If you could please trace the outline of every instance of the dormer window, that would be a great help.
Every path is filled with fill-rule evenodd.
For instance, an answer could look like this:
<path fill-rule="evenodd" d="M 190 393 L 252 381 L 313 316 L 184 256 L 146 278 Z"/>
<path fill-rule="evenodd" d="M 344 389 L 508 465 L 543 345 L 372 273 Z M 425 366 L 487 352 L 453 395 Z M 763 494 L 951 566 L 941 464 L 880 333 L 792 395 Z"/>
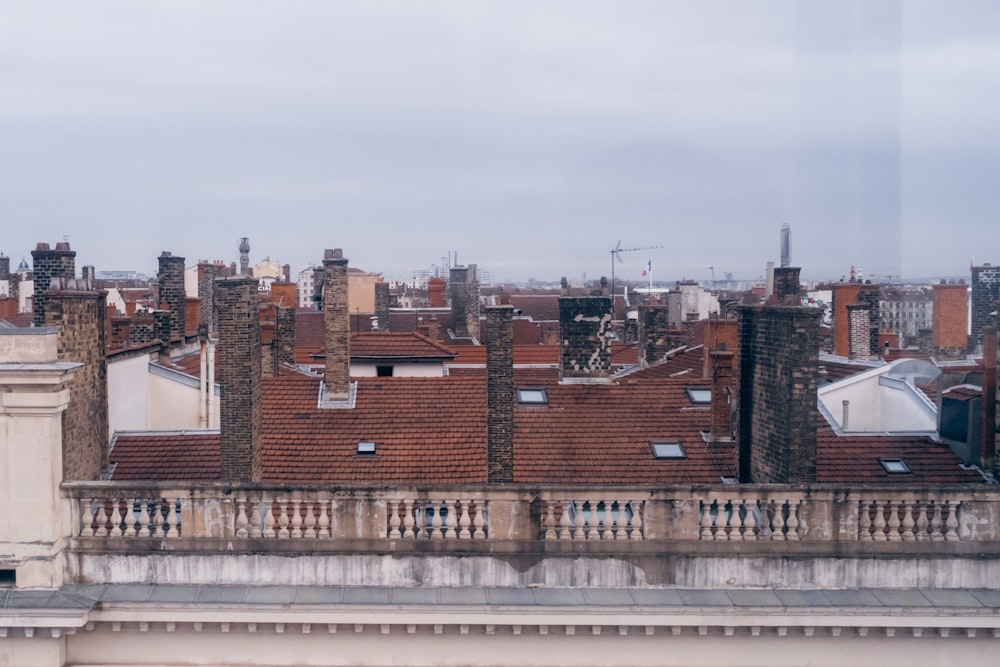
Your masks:
<path fill-rule="evenodd" d="M 517 392 L 517 401 L 521 404 L 530 404 L 543 405 L 548 403 L 547 395 L 544 389 L 522 389 L 520 388 L 516 390 Z"/>
<path fill-rule="evenodd" d="M 707 387 L 687 387 L 686 391 L 690 401 L 695 404 L 711 404 L 711 389 Z"/>
<path fill-rule="evenodd" d="M 686 459 L 686 454 L 680 442 L 674 441 L 654 441 L 649 443 L 655 459 Z"/>
<path fill-rule="evenodd" d="M 373 441 L 359 441 L 357 445 L 356 454 L 359 456 L 376 456 L 376 443 Z"/>
<path fill-rule="evenodd" d="M 879 462 L 886 473 L 891 474 L 903 474 L 910 473 L 911 471 L 903 460 L 899 459 L 880 459 Z"/>

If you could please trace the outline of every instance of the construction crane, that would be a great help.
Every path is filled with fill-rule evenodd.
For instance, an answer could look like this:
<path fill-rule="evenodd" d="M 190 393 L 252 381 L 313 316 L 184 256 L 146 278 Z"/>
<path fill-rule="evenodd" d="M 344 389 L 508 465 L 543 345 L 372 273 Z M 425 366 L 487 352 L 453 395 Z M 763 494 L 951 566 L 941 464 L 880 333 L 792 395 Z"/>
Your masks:
<path fill-rule="evenodd" d="M 624 248 L 621 247 L 622 240 L 619 240 L 614 248 L 610 250 L 611 256 L 611 294 L 613 300 L 615 293 L 615 262 L 622 263 L 621 253 L 655 249 L 663 248 L 663 245 L 648 246 L 644 247 Z"/>

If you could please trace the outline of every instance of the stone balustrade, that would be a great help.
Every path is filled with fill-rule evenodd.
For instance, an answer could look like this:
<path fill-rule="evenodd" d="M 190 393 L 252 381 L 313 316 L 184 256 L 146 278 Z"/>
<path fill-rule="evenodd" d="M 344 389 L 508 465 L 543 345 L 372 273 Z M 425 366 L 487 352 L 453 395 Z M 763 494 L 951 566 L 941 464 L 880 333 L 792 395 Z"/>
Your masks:
<path fill-rule="evenodd" d="M 848 489 L 827 486 L 613 487 L 555 487 L 548 489 L 511 485 L 501 487 L 469 486 L 402 487 L 390 489 L 305 487 L 290 488 L 273 485 L 159 484 L 138 485 L 114 482 L 75 482 L 62 485 L 64 498 L 71 506 L 72 536 L 80 544 L 124 549 L 136 540 L 180 541 L 210 549 L 221 539 L 232 549 L 234 540 L 248 549 L 268 549 L 261 544 L 286 540 L 348 544 L 352 540 L 365 540 L 367 550 L 381 547 L 390 551 L 406 541 L 475 542 L 607 543 L 634 542 L 716 543 L 731 542 L 766 544 L 776 542 L 810 545 L 855 543 L 877 550 L 879 543 L 899 550 L 900 544 L 945 542 L 1000 543 L 1000 489 L 958 487 L 933 490 L 867 486 Z"/>

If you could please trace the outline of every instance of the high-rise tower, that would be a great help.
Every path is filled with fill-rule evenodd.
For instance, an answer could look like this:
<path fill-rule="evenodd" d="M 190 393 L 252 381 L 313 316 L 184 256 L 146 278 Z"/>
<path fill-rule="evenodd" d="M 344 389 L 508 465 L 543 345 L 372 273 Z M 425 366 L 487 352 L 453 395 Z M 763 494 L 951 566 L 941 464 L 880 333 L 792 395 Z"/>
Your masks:
<path fill-rule="evenodd" d="M 790 226 L 787 224 L 783 224 L 781 228 L 780 267 L 785 268 L 790 267 Z"/>

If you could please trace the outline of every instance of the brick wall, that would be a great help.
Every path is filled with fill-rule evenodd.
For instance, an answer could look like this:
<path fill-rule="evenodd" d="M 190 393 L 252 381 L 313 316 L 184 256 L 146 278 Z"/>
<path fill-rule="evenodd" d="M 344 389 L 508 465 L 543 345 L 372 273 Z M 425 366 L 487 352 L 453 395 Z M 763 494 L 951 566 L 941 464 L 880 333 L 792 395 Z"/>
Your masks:
<path fill-rule="evenodd" d="M 284 308 L 296 308 L 298 304 L 298 289 L 296 283 L 286 282 L 276 282 L 271 285 L 270 301 L 277 306 Z"/>
<path fill-rule="evenodd" d="M 278 306 L 276 314 L 275 329 L 275 345 L 278 366 L 295 366 L 295 307 L 282 307 Z"/>
<path fill-rule="evenodd" d="M 738 367 L 738 322 L 734 319 L 720 319 L 712 317 L 707 322 L 704 338 L 705 351 L 717 350 L 730 351 L 736 355 L 732 364 L 734 368 Z M 713 377 L 713 368 L 710 356 L 707 352 L 704 356 L 703 377 L 708 378 Z"/>
<path fill-rule="evenodd" d="M 941 359 L 955 359 L 965 357 L 968 341 L 967 327 L 968 323 L 968 287 L 963 283 L 941 283 L 933 286 L 933 306 L 932 329 L 934 352 Z"/>
<path fill-rule="evenodd" d="M 437 277 L 429 279 L 427 287 L 428 306 L 432 308 L 442 308 L 448 305 L 445 296 L 445 283 L 443 279 Z"/>
<path fill-rule="evenodd" d="M 207 325 L 209 335 L 214 337 L 217 329 L 215 318 L 215 281 L 219 278 L 224 277 L 227 272 L 227 267 L 220 262 L 213 263 L 199 262 L 198 267 L 198 296 L 200 300 L 200 321 Z"/>
<path fill-rule="evenodd" d="M 53 326 L 59 329 L 58 355 L 60 360 L 83 363 L 68 386 L 72 399 L 62 419 L 63 465 L 64 479 L 77 481 L 98 479 L 102 468 L 108 464 L 108 401 L 105 326 L 106 309 L 104 303 L 106 292 L 93 290 L 92 283 L 55 277 L 47 290 L 44 326 Z"/>
<path fill-rule="evenodd" d="M 514 423 L 513 419 L 514 401 L 513 368 L 513 308 L 509 306 L 486 307 L 487 389 L 487 435 L 488 439 L 487 480 L 491 483 L 505 483 L 513 481 L 514 451 Z"/>
<path fill-rule="evenodd" d="M 56 244 L 55 249 L 51 249 L 47 243 L 38 243 L 35 250 L 31 252 L 33 261 L 34 291 L 32 300 L 35 326 L 44 326 L 48 290 L 52 280 L 56 278 L 62 278 L 71 279 L 75 278 L 75 260 L 76 252 L 70 249 L 69 243 L 61 242 Z"/>
<path fill-rule="evenodd" d="M 806 483 L 815 481 L 817 376 L 820 312 L 816 309 L 785 306 L 744 307 L 739 310 L 739 363 L 736 397 L 736 439 L 738 443 L 740 477 L 742 482 L 765 483 Z"/>
<path fill-rule="evenodd" d="M 375 315 L 377 326 L 380 331 L 390 331 L 390 293 L 389 284 L 384 282 L 374 284 L 374 301 Z"/>
<path fill-rule="evenodd" d="M 711 350 L 707 355 L 712 366 L 711 405 L 711 415 L 710 438 L 713 442 L 730 440 L 732 436 L 732 407 L 731 403 L 734 380 L 733 360 L 735 356 L 735 352 Z"/>
<path fill-rule="evenodd" d="M 560 369 L 562 378 L 575 378 L 606 379 L 610 377 L 610 350 L 612 313 L 611 308 L 611 299 L 607 297 L 559 297 L 560 323 Z"/>
<path fill-rule="evenodd" d="M 217 378 L 220 388 L 220 479 L 229 482 L 260 481 L 262 473 L 261 442 L 261 362 L 258 291 L 258 279 L 246 276 L 219 279 L 215 285 L 216 318 L 218 323 Z"/>
<path fill-rule="evenodd" d="M 852 359 L 869 360 L 872 356 L 870 333 L 871 328 L 870 321 L 870 305 L 861 303 L 847 305 L 849 328 L 849 357 Z"/>
<path fill-rule="evenodd" d="M 350 318 L 348 298 L 348 260 L 343 257 L 341 249 L 329 250 L 325 251 L 323 262 L 324 277 L 322 290 L 326 348 L 325 375 L 325 395 L 328 400 L 343 400 L 348 397 L 350 386 Z"/>
<path fill-rule="evenodd" d="M 132 342 L 139 344 L 150 342 L 156 338 L 155 333 L 155 321 L 151 313 L 136 313 L 131 319 L 130 335 Z"/>
<path fill-rule="evenodd" d="M 834 343 L 834 354 L 845 357 L 849 357 L 850 349 L 850 327 L 847 306 L 858 302 L 858 295 L 861 287 L 861 283 L 839 283 L 832 286 L 832 323 Z"/>
<path fill-rule="evenodd" d="M 184 338 L 186 330 L 186 323 L 184 273 L 185 258 L 174 256 L 169 251 L 164 251 L 158 259 L 159 264 L 158 283 L 158 306 L 170 312 L 170 320 L 169 337 L 165 342 Z"/>
<path fill-rule="evenodd" d="M 997 324 L 991 314 L 997 310 L 997 303 L 1000 299 L 1000 267 L 986 264 L 971 268 L 971 335 L 969 341 L 969 350 L 975 352 L 982 346 L 982 332 L 984 327 Z"/>
<path fill-rule="evenodd" d="M 197 336 L 201 322 L 201 300 L 197 297 L 185 297 L 184 304 L 185 313 L 184 317 L 185 325 L 185 336 Z"/>
<path fill-rule="evenodd" d="M 675 339 L 670 336 L 669 329 L 669 311 L 667 305 L 651 304 L 641 304 L 638 308 L 638 353 L 640 365 L 647 366 L 663 359 L 668 351 L 674 347 Z"/>
<path fill-rule="evenodd" d="M 131 329 L 132 320 L 128 317 L 115 315 L 110 318 L 110 348 L 116 348 L 125 347 L 132 340 Z"/>

